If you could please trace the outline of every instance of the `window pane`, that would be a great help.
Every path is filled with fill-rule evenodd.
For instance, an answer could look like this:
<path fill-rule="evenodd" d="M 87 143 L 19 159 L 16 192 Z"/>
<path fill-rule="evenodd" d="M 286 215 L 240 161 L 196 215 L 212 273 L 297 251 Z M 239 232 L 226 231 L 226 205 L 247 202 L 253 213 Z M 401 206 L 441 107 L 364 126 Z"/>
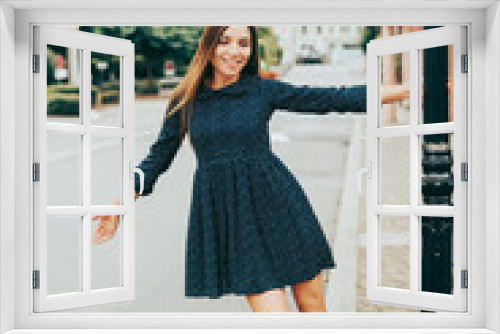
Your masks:
<path fill-rule="evenodd" d="M 448 45 L 432 48 L 419 50 L 420 68 L 420 79 L 422 90 L 422 96 L 420 118 L 420 124 L 427 124 L 449 122 L 453 122 L 453 45 Z"/>
<path fill-rule="evenodd" d="M 48 132 L 47 137 L 47 206 L 54 206 L 81 205 L 81 189 L 80 185 L 81 161 L 81 135 L 72 135 L 53 133 Z"/>
<path fill-rule="evenodd" d="M 422 262 L 422 284 L 421 291 L 445 294 L 453 294 L 453 217 L 421 217 L 421 222 L 422 246 L 421 250 Z"/>
<path fill-rule="evenodd" d="M 444 205 L 449 206 L 453 205 L 454 182 L 453 175 L 453 142 L 454 134 L 435 134 L 433 135 L 424 135 L 420 137 L 421 145 L 421 159 L 422 163 L 421 174 L 421 188 L 420 205 Z"/>
<path fill-rule="evenodd" d="M 69 48 L 47 44 L 47 121 L 51 122 L 77 124 L 81 124 L 80 117 L 80 88 L 81 76 L 80 67 L 81 49 Z"/>
<path fill-rule="evenodd" d="M 409 67 L 410 59 L 410 53 L 408 50 L 407 52 L 385 55 L 379 57 L 381 64 L 381 84 L 385 92 L 387 91 L 391 92 L 394 86 L 399 86 L 410 81 Z M 381 127 L 409 125 L 410 121 L 409 114 L 410 110 L 409 103 L 410 99 L 408 98 L 400 102 L 396 102 L 385 104 L 381 104 L 381 109 L 379 123 Z"/>
<path fill-rule="evenodd" d="M 105 54 L 97 52 L 91 52 L 92 96 L 92 101 L 91 124 L 95 126 L 103 126 L 122 127 L 121 115 L 120 94 L 121 87 L 120 76 L 120 57 L 118 56 Z"/>
<path fill-rule="evenodd" d="M 410 185 L 409 178 L 409 136 L 403 137 L 392 137 L 379 139 L 380 156 L 379 160 L 380 178 L 380 204 L 385 205 L 409 205 L 409 189 Z"/>
<path fill-rule="evenodd" d="M 91 257 L 91 289 L 93 290 L 106 288 L 119 287 L 123 286 L 122 277 L 123 267 L 122 263 L 123 259 L 123 237 L 122 230 L 123 216 L 119 216 L 115 234 L 109 239 L 99 244 L 92 244 Z M 93 222 L 93 228 L 92 235 L 98 227 L 98 223 L 97 220 Z"/>
<path fill-rule="evenodd" d="M 91 173 L 92 182 L 91 201 L 91 205 L 110 205 L 119 195 L 121 200 L 122 170 L 122 138 L 112 138 L 93 136 L 91 138 L 91 161 L 92 166 Z"/>
<path fill-rule="evenodd" d="M 409 216 L 379 216 L 380 229 L 379 242 L 381 250 L 381 280 L 380 285 L 384 287 L 388 287 L 404 289 L 410 290 L 410 221 Z"/>
<path fill-rule="evenodd" d="M 81 217 L 47 217 L 47 293 L 48 295 L 82 291 L 81 280 L 81 255 L 81 239 L 82 221 Z"/>

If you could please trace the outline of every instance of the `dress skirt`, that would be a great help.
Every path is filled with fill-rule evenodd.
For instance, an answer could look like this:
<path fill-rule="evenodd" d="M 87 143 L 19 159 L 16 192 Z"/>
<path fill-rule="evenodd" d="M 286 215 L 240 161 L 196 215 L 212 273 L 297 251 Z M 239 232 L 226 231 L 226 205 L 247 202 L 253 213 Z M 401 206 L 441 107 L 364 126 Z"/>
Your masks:
<path fill-rule="evenodd" d="M 185 291 L 186 297 L 219 298 L 224 295 L 243 295 L 260 293 L 277 288 L 281 288 L 312 279 L 323 269 L 336 267 L 332 250 L 309 201 L 303 189 L 291 172 L 273 152 L 261 150 L 228 157 L 224 156 L 213 158 L 208 161 L 199 161 L 194 178 L 187 237 Z"/>

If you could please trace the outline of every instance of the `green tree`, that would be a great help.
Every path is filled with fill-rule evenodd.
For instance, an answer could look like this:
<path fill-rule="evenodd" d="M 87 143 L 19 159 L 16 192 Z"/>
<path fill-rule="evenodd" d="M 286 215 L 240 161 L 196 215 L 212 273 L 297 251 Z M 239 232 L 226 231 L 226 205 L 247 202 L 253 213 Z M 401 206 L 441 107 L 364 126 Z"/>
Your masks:
<path fill-rule="evenodd" d="M 366 26 L 364 30 L 362 40 L 360 45 L 364 53 L 366 54 L 367 49 L 367 45 L 372 39 L 376 39 L 379 38 L 380 34 L 380 27 L 378 26 Z"/>
<path fill-rule="evenodd" d="M 259 42 L 259 55 L 260 59 L 263 63 L 264 70 L 268 70 L 270 66 L 275 66 L 281 63 L 282 57 L 282 50 L 278 44 L 277 39 L 271 27 L 260 26 L 262 27 L 257 27 L 258 38 Z"/>
<path fill-rule="evenodd" d="M 193 26 L 182 27 L 162 26 L 158 27 L 154 26 L 115 26 L 89 27 L 80 27 L 80 30 L 104 35 L 114 37 L 127 39 L 135 44 L 136 64 L 136 77 L 141 78 L 146 78 L 150 88 L 154 77 L 163 77 L 165 60 L 173 60 L 175 64 L 178 75 L 184 75 L 185 71 L 195 52 L 204 27 Z M 119 67 L 110 63 L 110 72 L 115 71 L 118 76 Z M 99 54 L 96 58 L 109 61 L 109 56 Z"/>

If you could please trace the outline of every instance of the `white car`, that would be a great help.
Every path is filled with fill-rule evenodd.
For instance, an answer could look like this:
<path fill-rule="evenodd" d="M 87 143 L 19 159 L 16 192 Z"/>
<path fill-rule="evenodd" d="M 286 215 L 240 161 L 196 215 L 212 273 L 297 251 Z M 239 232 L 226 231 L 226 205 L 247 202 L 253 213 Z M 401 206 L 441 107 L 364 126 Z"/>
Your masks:
<path fill-rule="evenodd" d="M 316 50 L 312 44 L 301 44 L 298 51 L 297 50 L 296 59 L 296 63 L 322 63 L 322 58 L 319 52 L 319 51 Z"/>

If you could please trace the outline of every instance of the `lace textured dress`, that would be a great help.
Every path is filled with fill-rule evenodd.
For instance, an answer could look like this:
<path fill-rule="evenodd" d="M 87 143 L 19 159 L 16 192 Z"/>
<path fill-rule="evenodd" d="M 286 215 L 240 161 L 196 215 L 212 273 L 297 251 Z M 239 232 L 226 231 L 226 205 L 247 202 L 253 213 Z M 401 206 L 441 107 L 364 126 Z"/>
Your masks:
<path fill-rule="evenodd" d="M 188 225 L 185 270 L 185 296 L 216 298 L 229 294 L 240 295 L 258 293 L 312 279 L 323 269 L 336 267 L 332 250 L 303 189 L 291 172 L 271 149 L 268 123 L 275 110 L 323 115 L 335 111 L 366 112 L 366 85 L 319 87 L 293 85 L 283 81 L 242 74 L 236 82 L 217 90 L 201 85 L 194 100 L 190 128 L 196 163 Z M 145 173 L 143 197 L 151 194 L 158 177 L 169 168 L 182 142 L 180 138 L 180 113 L 176 113 L 165 121 L 157 139 L 138 167 Z M 135 188 L 139 193 L 139 179 L 136 173 Z"/>

